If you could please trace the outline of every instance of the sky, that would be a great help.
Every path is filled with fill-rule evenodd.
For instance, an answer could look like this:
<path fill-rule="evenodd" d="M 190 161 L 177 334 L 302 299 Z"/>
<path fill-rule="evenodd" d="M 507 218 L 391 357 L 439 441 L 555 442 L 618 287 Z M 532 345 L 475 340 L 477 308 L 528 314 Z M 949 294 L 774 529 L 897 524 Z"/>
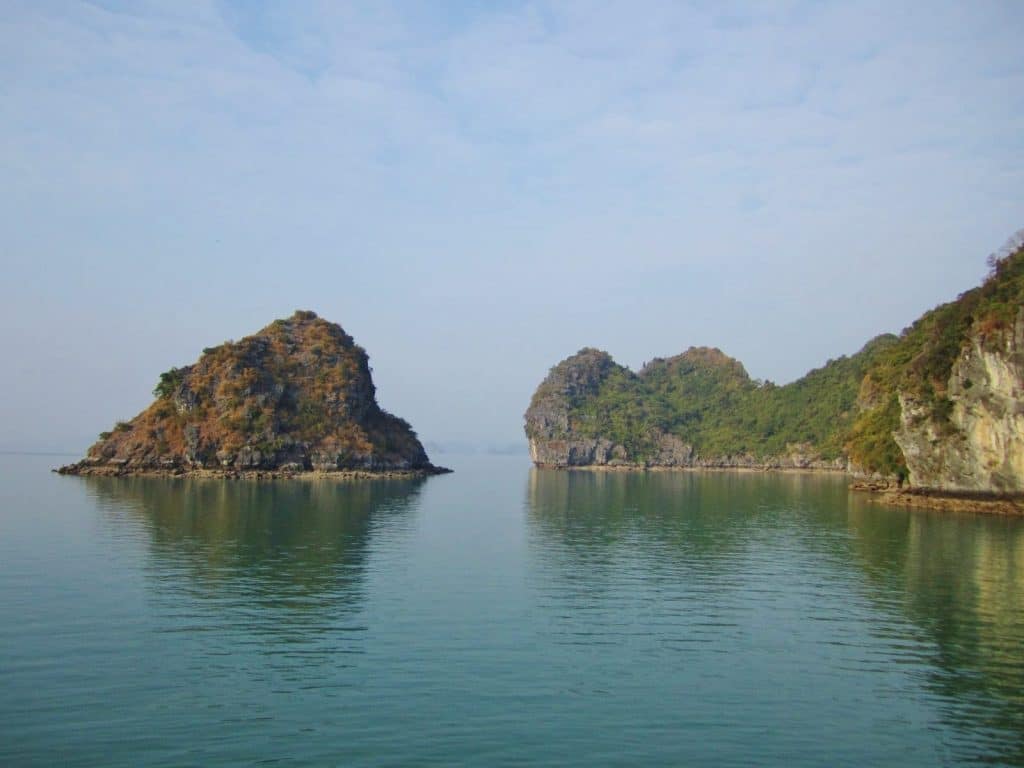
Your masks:
<path fill-rule="evenodd" d="M 206 346 L 247 335 L 301 307 L 340 324 L 369 352 L 381 406 L 409 420 L 426 442 L 498 445 L 522 443 L 522 416 L 533 390 L 551 366 L 584 346 L 600 347 L 629 367 L 697 345 L 716 346 L 742 361 L 752 376 L 784 383 L 909 322 L 983 279 L 987 256 L 1024 223 L 1024 2 L 565 2 L 167 2 L 6 0 L 0 26 L 0 450 L 83 452 L 99 432 L 145 408 L 161 370 L 193 362 Z"/>

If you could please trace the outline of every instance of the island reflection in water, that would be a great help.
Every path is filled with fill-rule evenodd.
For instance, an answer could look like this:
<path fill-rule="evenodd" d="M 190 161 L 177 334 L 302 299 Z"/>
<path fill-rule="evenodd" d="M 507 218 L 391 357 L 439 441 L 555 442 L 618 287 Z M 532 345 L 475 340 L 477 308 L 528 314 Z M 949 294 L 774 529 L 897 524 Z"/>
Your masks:
<path fill-rule="evenodd" d="M 907 678 L 871 696 L 925 700 L 957 737 L 939 757 L 1024 764 L 1024 520 L 1009 518 L 886 508 L 849 491 L 842 475 L 803 473 L 557 471 L 531 470 L 527 490 L 528 518 L 538 586 L 550 611 L 558 615 L 559 641 L 572 645 L 628 646 L 637 659 L 663 660 L 665 647 L 677 650 L 681 665 L 721 667 L 714 655 L 730 653 L 743 673 L 728 686 L 765 700 L 798 714 L 806 707 L 806 721 L 850 717 L 858 696 L 857 674 L 900 670 Z M 787 678 L 809 684 L 818 675 L 833 701 L 821 701 L 812 691 L 787 689 Z M 705 690 L 700 673 L 690 672 L 693 690 Z M 772 696 L 773 686 L 786 695 Z"/>
<path fill-rule="evenodd" d="M 1001 744 L 996 753 L 1014 765 L 1024 764 L 1024 523 L 1012 517 L 881 509 L 853 495 L 847 520 L 855 553 L 870 581 L 869 593 L 879 605 L 907 617 L 931 642 L 928 687 L 940 697 L 944 714 L 953 726 L 989 729 Z"/>
<path fill-rule="evenodd" d="M 145 536 L 150 554 L 143 567 L 158 616 L 167 623 L 167 631 L 188 633 L 197 628 L 223 640 L 225 652 L 241 637 L 248 643 L 250 634 L 267 642 L 266 650 L 296 651 L 297 643 L 307 655 L 316 646 L 327 660 L 336 652 L 362 649 L 357 633 L 366 628 L 348 621 L 362 606 L 369 545 L 374 538 L 379 549 L 406 531 L 424 479 L 271 481 L 255 483 L 212 480 L 138 478 L 84 478 L 113 536 Z"/>
<path fill-rule="evenodd" d="M 0 764 L 63 765 L 436 764 L 681 765 L 930 765 L 981 762 L 1024 766 L 1024 658 L 1021 596 L 1024 520 L 950 515 L 879 507 L 847 491 L 843 476 L 745 473 L 635 473 L 551 472 L 532 469 L 520 459 L 461 459 L 455 476 L 416 482 L 248 482 L 54 477 L 29 457 L 0 463 L 0 615 L 0 646 L 7 652 L 0 668 Z"/>

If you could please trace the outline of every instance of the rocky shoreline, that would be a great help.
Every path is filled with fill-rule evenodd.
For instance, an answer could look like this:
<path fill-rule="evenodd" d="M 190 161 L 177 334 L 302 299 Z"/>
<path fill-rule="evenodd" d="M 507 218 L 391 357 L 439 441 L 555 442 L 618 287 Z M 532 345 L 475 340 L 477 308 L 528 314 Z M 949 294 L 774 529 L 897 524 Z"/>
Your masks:
<path fill-rule="evenodd" d="M 1014 493 L 1007 494 L 941 490 L 921 488 L 905 488 L 893 487 L 883 482 L 857 481 L 849 485 L 852 491 L 869 494 L 871 503 L 976 514 L 990 514 L 1012 516 L 1024 515 L 1024 494 Z"/>
<path fill-rule="evenodd" d="M 171 468 L 132 468 L 81 462 L 53 469 L 54 473 L 73 476 L 175 478 L 190 479 L 273 480 L 283 479 L 298 480 L 415 479 L 453 472 L 449 468 L 433 466 L 411 469 L 358 470 L 347 469 L 341 470 L 251 469 L 242 470 L 227 468 L 223 469 L 205 468 L 184 469 L 179 467 Z"/>

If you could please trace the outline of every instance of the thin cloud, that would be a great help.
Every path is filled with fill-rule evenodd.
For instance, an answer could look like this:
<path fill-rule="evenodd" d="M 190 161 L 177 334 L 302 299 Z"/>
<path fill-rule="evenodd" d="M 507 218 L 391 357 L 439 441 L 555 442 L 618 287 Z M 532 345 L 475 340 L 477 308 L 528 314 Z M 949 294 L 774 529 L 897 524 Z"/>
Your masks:
<path fill-rule="evenodd" d="M 1024 181 L 1024 56 L 1018 43 L 1024 10 L 1012 3 L 679 4 L 518 2 L 440 9 L 405 3 L 263 2 L 13 3 L 0 20 L 0 162 L 7 182 L 0 194 L 0 250 L 5 266 L 0 354 L 15 361 L 1 415 L 13 442 L 76 446 L 147 400 L 156 372 L 193 359 L 197 350 L 304 306 L 343 323 L 373 354 L 384 406 L 409 418 L 426 438 L 516 439 L 524 401 L 547 367 L 585 344 L 604 346 L 630 365 L 695 344 L 714 344 L 741 358 L 753 375 L 783 382 L 885 330 L 898 330 L 921 311 L 981 278 L 985 254 L 1023 220 L 1019 191 Z M 37 411 L 57 414 L 40 426 Z M 59 387 L 71 374 L 81 387 Z"/>

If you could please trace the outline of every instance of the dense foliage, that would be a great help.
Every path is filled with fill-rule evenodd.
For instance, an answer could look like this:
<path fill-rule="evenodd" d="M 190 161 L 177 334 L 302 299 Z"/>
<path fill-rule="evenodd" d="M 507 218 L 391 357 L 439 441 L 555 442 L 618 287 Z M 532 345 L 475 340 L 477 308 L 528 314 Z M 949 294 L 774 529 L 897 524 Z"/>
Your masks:
<path fill-rule="evenodd" d="M 844 440 L 855 416 L 859 384 L 878 354 L 896 342 L 893 336 L 877 338 L 856 355 L 835 359 L 785 387 L 750 379 L 742 365 L 716 349 L 693 348 L 678 357 L 654 360 L 636 374 L 620 367 L 607 376 L 597 393 L 571 409 L 570 418 L 573 430 L 588 437 L 603 437 L 624 446 L 633 458 L 644 461 L 654 453 L 660 433 L 672 433 L 692 445 L 703 456 L 751 455 L 761 457 L 780 455 L 796 445 L 809 445 L 824 458 L 835 458 L 843 453 Z"/>

